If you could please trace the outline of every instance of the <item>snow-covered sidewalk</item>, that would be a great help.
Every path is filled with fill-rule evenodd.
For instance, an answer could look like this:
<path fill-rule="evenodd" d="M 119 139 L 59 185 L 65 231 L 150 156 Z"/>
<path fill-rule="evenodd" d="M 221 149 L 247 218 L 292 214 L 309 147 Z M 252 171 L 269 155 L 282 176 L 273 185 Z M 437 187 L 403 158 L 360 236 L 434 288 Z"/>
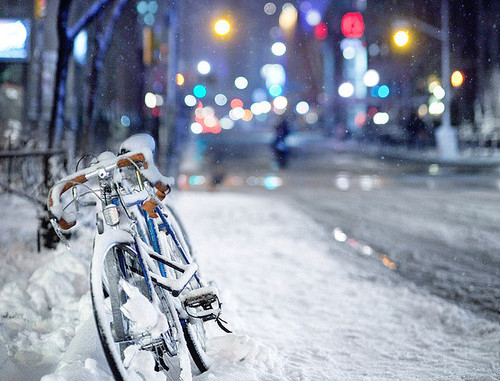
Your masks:
<path fill-rule="evenodd" d="M 235 334 L 225 334 L 214 325 L 210 327 L 209 351 L 215 362 L 207 373 L 194 377 L 195 381 L 278 380 L 500 380 L 500 325 L 480 318 L 443 300 L 424 293 L 403 281 L 396 282 L 373 276 L 350 261 L 348 247 L 335 242 L 329 234 L 295 207 L 273 198 L 226 193 L 194 193 L 177 194 L 175 204 L 189 232 L 204 277 L 215 281 L 221 292 L 225 319 L 229 321 Z M 32 227 L 21 219 L 23 212 L 29 219 L 33 212 L 22 201 L 3 198 L 2 204 L 15 206 L 3 214 L 4 233 L 0 238 L 0 380 L 19 380 L 70 381 L 110 380 L 93 325 L 87 276 L 91 252 L 90 230 L 81 231 L 69 254 L 62 246 L 53 252 L 36 253 L 34 243 L 23 243 Z"/>

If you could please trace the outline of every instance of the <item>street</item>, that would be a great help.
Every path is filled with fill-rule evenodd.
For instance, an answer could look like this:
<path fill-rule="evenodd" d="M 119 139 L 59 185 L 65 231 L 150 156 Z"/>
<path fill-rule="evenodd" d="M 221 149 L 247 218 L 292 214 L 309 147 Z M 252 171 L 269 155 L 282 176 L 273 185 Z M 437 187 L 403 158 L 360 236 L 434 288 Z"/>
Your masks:
<path fill-rule="evenodd" d="M 346 260 L 368 269 L 377 277 L 386 277 L 393 281 L 408 281 L 425 290 L 494 321 L 500 320 L 500 258 L 498 230 L 500 219 L 500 173 L 493 167 L 485 170 L 463 167 L 448 167 L 368 157 L 358 150 L 346 149 L 345 143 L 311 142 L 293 147 L 289 168 L 273 171 L 272 156 L 265 136 L 253 139 L 248 138 L 198 142 L 196 146 L 205 148 L 197 163 L 187 158 L 183 167 L 190 178 L 181 176 L 190 189 L 207 189 L 212 171 L 225 174 L 219 190 L 249 193 L 264 193 L 267 197 L 285 200 L 312 217 L 331 235 L 332 245 L 349 245 L 351 254 Z M 333 246 L 332 255 L 337 255 Z M 213 152 L 217 152 L 215 163 Z"/>

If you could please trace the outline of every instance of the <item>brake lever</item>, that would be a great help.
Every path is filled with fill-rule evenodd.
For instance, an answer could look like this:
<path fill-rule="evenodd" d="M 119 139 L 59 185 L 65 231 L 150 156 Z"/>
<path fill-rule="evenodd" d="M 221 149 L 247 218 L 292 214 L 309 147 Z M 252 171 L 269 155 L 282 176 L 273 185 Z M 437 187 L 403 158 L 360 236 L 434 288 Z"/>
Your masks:
<path fill-rule="evenodd" d="M 71 247 L 68 241 L 64 235 L 62 234 L 61 229 L 58 224 L 56 219 L 55 218 L 51 218 L 53 219 L 50 219 L 51 224 L 56 234 L 60 240 L 66 247 L 66 248 L 68 251 L 72 248 Z"/>

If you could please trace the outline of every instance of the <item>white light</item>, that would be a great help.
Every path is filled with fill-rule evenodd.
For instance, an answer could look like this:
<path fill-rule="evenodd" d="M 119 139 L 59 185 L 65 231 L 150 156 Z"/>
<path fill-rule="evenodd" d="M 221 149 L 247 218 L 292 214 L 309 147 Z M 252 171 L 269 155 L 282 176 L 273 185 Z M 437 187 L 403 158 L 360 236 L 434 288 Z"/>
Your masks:
<path fill-rule="evenodd" d="M 223 117 L 219 122 L 222 129 L 224 129 L 228 130 L 233 128 L 234 126 L 234 121 L 229 118 L 225 117 Z"/>
<path fill-rule="evenodd" d="M 260 101 L 261 108 L 261 112 L 264 114 L 269 113 L 271 111 L 272 107 L 271 103 L 267 101 L 262 101 L 261 103 Z"/>
<path fill-rule="evenodd" d="M 237 77 L 234 82 L 236 88 L 241 89 L 245 89 L 248 85 L 248 81 L 245 77 L 239 76 L 241 77 Z"/>
<path fill-rule="evenodd" d="M 217 124 L 217 120 L 213 114 L 209 114 L 204 118 L 204 122 L 207 127 L 212 128 L 216 126 Z"/>
<path fill-rule="evenodd" d="M 207 61 L 203 60 L 198 63 L 197 68 L 198 72 L 203 75 L 209 74 L 211 70 L 211 66 Z"/>
<path fill-rule="evenodd" d="M 266 3 L 264 7 L 264 12 L 268 15 L 272 15 L 276 12 L 277 8 L 275 4 L 271 2 L 267 3 Z"/>
<path fill-rule="evenodd" d="M 444 103 L 440 102 L 433 102 L 435 103 L 431 103 L 428 109 L 428 112 L 432 115 L 438 115 L 443 113 L 445 109 L 445 107 Z"/>
<path fill-rule="evenodd" d="M 214 99 L 216 104 L 219 106 L 224 106 L 227 102 L 227 97 L 223 94 L 217 94 Z"/>
<path fill-rule="evenodd" d="M 321 15 L 319 11 L 313 9 L 308 12 L 307 13 L 305 18 L 307 23 L 311 26 L 315 26 L 319 24 L 321 21 Z"/>
<path fill-rule="evenodd" d="M 306 114 L 309 110 L 309 104 L 303 100 L 296 105 L 296 112 L 301 115 L 302 115 Z"/>
<path fill-rule="evenodd" d="M 2 37 L 0 40 L 0 50 L 3 51 L 18 49 L 23 49 L 25 46 L 28 34 L 27 30 L 24 24 L 20 21 L 2 21 L 0 24 L 0 34 Z"/>
<path fill-rule="evenodd" d="M 354 88 L 352 84 L 348 82 L 345 82 L 340 85 L 338 89 L 338 92 L 341 97 L 347 98 L 353 95 L 354 93 Z"/>
<path fill-rule="evenodd" d="M 335 228 L 333 232 L 333 233 L 335 240 L 340 241 L 338 242 L 343 242 L 347 241 L 347 235 L 339 228 Z"/>
<path fill-rule="evenodd" d="M 352 59 L 355 57 L 356 51 L 354 47 L 352 46 L 347 46 L 343 51 L 342 53 L 344 58 L 348 60 Z"/>
<path fill-rule="evenodd" d="M 244 116 L 245 113 L 243 108 L 239 107 L 235 108 L 234 108 L 229 111 L 229 116 L 232 120 L 236 121 L 240 119 Z"/>
<path fill-rule="evenodd" d="M 379 82 L 380 81 L 380 77 L 377 71 L 372 69 L 368 70 L 367 70 L 363 78 L 363 83 L 364 81 L 365 86 L 370 87 L 376 86 Z"/>
<path fill-rule="evenodd" d="M 272 45 L 271 49 L 272 53 L 276 56 L 282 56 L 285 54 L 286 50 L 286 46 L 284 43 L 280 42 L 276 42 Z"/>
<path fill-rule="evenodd" d="M 190 95 L 186 95 L 184 99 L 185 104 L 189 107 L 192 107 L 196 105 L 197 101 L 196 99 L 193 95 L 189 94 Z"/>
<path fill-rule="evenodd" d="M 258 115 L 262 114 L 262 106 L 260 102 L 258 103 L 253 103 L 250 108 L 251 112 L 255 115 Z"/>
<path fill-rule="evenodd" d="M 314 124 L 318 121 L 319 117 L 317 113 L 313 111 L 307 113 L 305 117 L 306 123 L 310 124 Z"/>
<path fill-rule="evenodd" d="M 201 134 L 203 130 L 203 128 L 201 124 L 196 122 L 193 122 L 190 127 L 191 131 L 195 134 Z"/>
<path fill-rule="evenodd" d="M 164 100 L 162 96 L 158 94 L 155 95 L 156 101 L 156 106 L 162 106 L 164 102 Z"/>
<path fill-rule="evenodd" d="M 273 100 L 273 104 L 276 109 L 282 110 L 286 109 L 288 102 L 287 98 L 283 96 L 278 96 Z"/>
<path fill-rule="evenodd" d="M 442 87 L 438 85 L 439 86 L 435 86 L 432 92 L 436 99 L 440 100 L 444 98 L 446 93 L 445 94 L 445 90 Z"/>
<path fill-rule="evenodd" d="M 378 125 L 382 125 L 387 123 L 389 120 L 389 114 L 384 112 L 377 112 L 373 117 L 373 122 Z"/>
<path fill-rule="evenodd" d="M 157 104 L 156 101 L 156 97 L 154 93 L 148 92 L 147 94 L 146 92 L 145 98 L 144 100 L 147 107 L 150 108 L 155 108 Z"/>
<path fill-rule="evenodd" d="M 266 85 L 268 89 L 273 85 L 277 84 L 283 87 L 286 80 L 286 76 L 284 67 L 279 64 L 265 64 L 261 69 L 261 76 L 265 79 Z"/>

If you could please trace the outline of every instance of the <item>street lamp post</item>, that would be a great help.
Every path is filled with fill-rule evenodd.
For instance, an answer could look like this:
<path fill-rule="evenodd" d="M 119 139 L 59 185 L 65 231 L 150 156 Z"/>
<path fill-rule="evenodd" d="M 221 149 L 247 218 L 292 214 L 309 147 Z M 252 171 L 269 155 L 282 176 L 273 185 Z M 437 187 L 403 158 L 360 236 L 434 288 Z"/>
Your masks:
<path fill-rule="evenodd" d="M 451 76 L 450 63 L 450 48 L 449 7 L 448 0 L 441 0 L 441 29 L 420 20 L 412 18 L 409 19 L 415 28 L 428 35 L 441 41 L 441 68 L 442 86 L 445 91 L 445 95 L 442 101 L 445 107 L 441 118 L 441 125 L 436 132 L 436 138 L 439 150 L 442 157 L 448 159 L 454 158 L 458 155 L 457 132 L 451 128 L 451 115 L 450 111 L 451 101 L 451 84 L 450 80 Z"/>

